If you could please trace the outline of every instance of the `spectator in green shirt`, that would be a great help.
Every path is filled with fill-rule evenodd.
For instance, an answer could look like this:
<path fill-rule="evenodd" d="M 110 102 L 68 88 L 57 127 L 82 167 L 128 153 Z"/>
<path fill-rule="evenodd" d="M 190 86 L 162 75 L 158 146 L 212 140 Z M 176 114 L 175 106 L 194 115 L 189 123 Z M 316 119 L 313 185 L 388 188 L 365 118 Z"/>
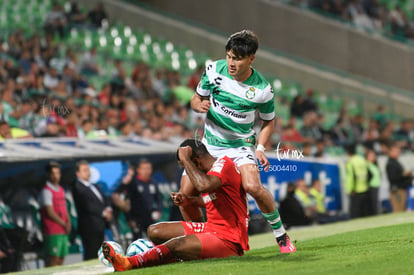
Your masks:
<path fill-rule="evenodd" d="M 11 127 L 9 125 L 7 121 L 1 120 L 0 123 L 0 141 L 4 140 L 5 139 L 27 138 L 32 137 L 30 133 L 27 131 L 19 128 Z"/>

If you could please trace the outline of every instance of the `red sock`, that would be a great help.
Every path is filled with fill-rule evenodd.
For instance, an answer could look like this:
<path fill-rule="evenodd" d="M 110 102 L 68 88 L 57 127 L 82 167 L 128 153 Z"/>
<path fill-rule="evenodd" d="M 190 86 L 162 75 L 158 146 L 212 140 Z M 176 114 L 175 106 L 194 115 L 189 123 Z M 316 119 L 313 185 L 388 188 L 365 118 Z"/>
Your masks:
<path fill-rule="evenodd" d="M 159 245 L 141 254 L 136 255 L 128 258 L 129 262 L 131 263 L 133 267 L 137 268 L 142 267 L 147 267 L 165 264 L 171 262 L 171 253 L 169 249 L 164 245 Z"/>

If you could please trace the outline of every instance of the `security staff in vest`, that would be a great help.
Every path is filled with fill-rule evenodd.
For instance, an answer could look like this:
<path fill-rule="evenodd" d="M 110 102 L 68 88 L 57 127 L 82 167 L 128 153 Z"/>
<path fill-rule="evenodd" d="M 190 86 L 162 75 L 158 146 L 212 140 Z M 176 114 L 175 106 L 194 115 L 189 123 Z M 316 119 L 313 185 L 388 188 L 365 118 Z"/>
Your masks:
<path fill-rule="evenodd" d="M 346 191 L 350 197 L 350 214 L 351 218 L 355 218 L 367 216 L 369 213 L 369 193 L 368 170 L 368 166 L 366 161 L 364 157 L 357 154 L 356 151 L 356 144 L 351 144 L 346 146 L 347 155 L 350 157 L 346 164 Z"/>

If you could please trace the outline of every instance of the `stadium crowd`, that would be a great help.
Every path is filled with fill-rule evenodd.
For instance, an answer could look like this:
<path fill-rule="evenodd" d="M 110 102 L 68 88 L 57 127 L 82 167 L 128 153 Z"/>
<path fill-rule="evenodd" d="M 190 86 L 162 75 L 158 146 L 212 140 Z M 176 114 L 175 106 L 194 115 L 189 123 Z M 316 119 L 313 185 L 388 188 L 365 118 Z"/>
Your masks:
<path fill-rule="evenodd" d="M 88 80 L 88 75 L 85 71 L 102 70 L 94 61 L 94 50 L 77 54 L 69 48 L 64 57 L 57 57 L 58 46 L 54 42 L 50 34 L 43 37 L 37 35 L 27 38 L 17 31 L 9 35 L 8 39 L 0 45 L 0 90 L 1 98 L 0 111 L 2 119 L 0 123 L 0 139 L 27 137 L 72 137 L 85 138 L 103 136 L 132 136 L 136 135 L 159 140 L 180 139 L 192 136 L 196 128 L 202 136 L 203 117 L 189 109 L 187 92 L 193 89 L 201 74 L 201 70 L 197 70 L 188 78 L 187 88 L 182 89 L 183 79 L 179 72 L 164 68 L 151 69 L 151 65 L 138 61 L 131 75 L 126 74 L 121 61 L 117 60 L 112 79 L 101 87 L 95 87 Z M 379 106 L 378 111 L 368 120 L 360 114 L 350 115 L 344 105 L 334 126 L 328 129 L 324 128 L 324 114 L 319 111 L 313 92 L 309 90 L 305 96 L 299 94 L 290 104 L 290 117 L 287 122 L 278 117 L 272 145 L 277 145 L 280 140 L 285 148 L 291 146 L 302 147 L 307 155 L 324 156 L 324 147 L 341 146 L 351 143 L 361 143 L 381 154 L 386 153 L 384 144 L 392 140 L 399 140 L 404 150 L 413 150 L 413 119 L 405 119 L 399 124 L 392 120 L 388 120 L 384 107 Z M 59 69 L 54 65 L 58 63 L 62 64 Z"/>
<path fill-rule="evenodd" d="M 385 33 L 407 38 L 412 39 L 414 38 L 414 10 L 411 1 L 407 0 L 396 1 L 392 0 L 288 0 L 288 2 L 298 6 L 312 9 L 326 14 L 331 15 L 346 21 L 352 22 L 357 27 L 362 29 L 371 30 L 385 31 Z"/>
<path fill-rule="evenodd" d="M 127 75 L 120 60 L 114 60 L 114 69 L 111 79 L 101 87 L 94 87 L 87 78 L 99 74 L 104 69 L 96 63 L 96 50 L 92 49 L 85 52 L 76 52 L 69 47 L 63 55 L 59 55 L 60 45 L 55 43 L 53 30 L 42 36 L 36 34 L 27 38 L 22 32 L 16 31 L 3 40 L 0 47 L 0 88 L 1 96 L 0 113 L 2 118 L 0 139 L 24 137 L 68 137 L 127 136 L 138 135 L 159 140 L 167 140 L 172 137 L 190 135 L 189 129 L 202 123 L 195 119 L 191 120 L 186 102 L 180 97 L 182 92 L 189 92 L 180 86 L 182 79 L 177 71 L 160 68 L 153 74 L 150 66 L 142 62 L 137 62 L 131 75 Z M 193 85 L 199 76 L 189 77 L 189 85 Z M 45 29 L 52 29 L 53 24 L 48 22 Z M 61 33 L 56 26 L 55 31 Z M 51 11 L 56 12 L 57 7 Z M 91 25 L 93 20 L 89 17 Z"/>
<path fill-rule="evenodd" d="M 19 31 L 11 32 L 0 44 L 0 112 L 1 116 L 0 129 L 0 139 L 27 137 L 70 137 L 87 138 L 103 136 L 140 136 L 158 140 L 180 139 L 193 136 L 195 131 L 199 137 L 203 134 L 203 116 L 189 109 L 189 101 L 203 71 L 202 65 L 190 75 L 182 76 L 179 71 L 161 67 L 155 67 L 142 61 L 137 61 L 131 73 L 127 74 L 124 64 L 125 60 L 110 59 L 106 62 L 113 62 L 113 69 L 111 78 L 99 88 L 89 78 L 100 74 L 104 69 L 97 61 L 97 51 L 93 47 L 87 51 L 69 47 L 62 53 L 62 44 L 56 41 L 54 33 L 64 33 L 60 28 L 61 24 L 83 25 L 89 28 L 96 28 L 108 18 L 100 4 L 88 13 L 83 15 L 75 4 L 68 14 L 63 13 L 60 5 L 55 4 L 46 18 L 45 29 L 50 30 L 43 35 L 34 34 L 28 37 Z M 360 114 L 349 115 L 345 104 L 341 109 L 336 123 L 330 128 L 324 127 L 325 116 L 319 109 L 315 99 L 315 94 L 310 88 L 304 96 L 300 94 L 286 104 L 290 105 L 290 117 L 287 122 L 278 116 L 272 142 L 268 147 L 277 146 L 280 140 L 284 149 L 295 147 L 302 148 L 307 155 L 323 157 L 327 148 L 355 143 L 363 144 L 381 154 L 385 154 L 387 141 L 398 140 L 404 150 L 413 150 L 414 124 L 412 119 L 402 120 L 399 126 L 394 120 L 388 120 L 385 108 L 380 105 L 376 114 L 368 119 Z"/>

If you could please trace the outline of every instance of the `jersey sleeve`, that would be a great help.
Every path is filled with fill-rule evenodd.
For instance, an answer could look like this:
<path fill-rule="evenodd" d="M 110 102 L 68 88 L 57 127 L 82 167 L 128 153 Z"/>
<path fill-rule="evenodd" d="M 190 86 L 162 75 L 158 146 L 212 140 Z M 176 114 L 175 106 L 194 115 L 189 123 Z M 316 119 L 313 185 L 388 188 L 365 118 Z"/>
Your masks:
<path fill-rule="evenodd" d="M 208 175 L 213 175 L 219 177 L 222 181 L 222 183 L 224 183 L 223 179 L 226 174 L 226 171 L 228 168 L 229 163 L 224 158 L 220 158 L 222 159 L 219 159 L 215 162 L 210 170 L 207 174 Z"/>
<path fill-rule="evenodd" d="M 52 200 L 53 200 L 51 191 L 45 188 L 41 191 L 39 201 L 41 207 L 50 206 L 54 205 Z"/>
<path fill-rule="evenodd" d="M 203 97 L 207 97 L 210 96 L 211 92 L 210 87 L 211 89 L 212 85 L 209 79 L 209 74 L 211 74 L 213 72 L 214 68 L 213 63 L 209 63 L 211 64 L 207 64 L 206 68 L 201 77 L 201 79 L 198 85 L 196 90 L 197 94 L 198 94 Z"/>
<path fill-rule="evenodd" d="M 270 84 L 263 90 L 263 99 L 264 103 L 260 104 L 258 109 L 260 118 L 263 120 L 269 121 L 274 119 L 275 117 L 275 113 L 274 98 L 274 94 Z"/>

